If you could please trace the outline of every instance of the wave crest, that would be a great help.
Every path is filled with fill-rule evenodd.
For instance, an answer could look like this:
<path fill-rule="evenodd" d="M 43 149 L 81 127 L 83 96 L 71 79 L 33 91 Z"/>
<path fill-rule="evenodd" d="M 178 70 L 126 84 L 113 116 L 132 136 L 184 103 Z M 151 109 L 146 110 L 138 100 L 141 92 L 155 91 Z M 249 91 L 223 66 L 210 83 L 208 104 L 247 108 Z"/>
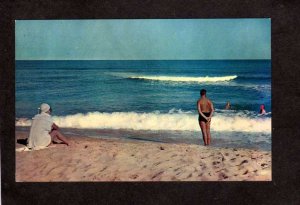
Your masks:
<path fill-rule="evenodd" d="M 216 82 L 229 81 L 234 79 L 238 77 L 237 75 L 233 75 L 233 76 L 212 77 L 207 76 L 205 77 L 187 77 L 169 76 L 132 76 L 128 77 L 131 79 L 139 79 L 148 80 L 165 81 L 184 82 Z"/>
<path fill-rule="evenodd" d="M 95 112 L 91 112 L 86 114 L 77 114 L 65 116 L 54 116 L 53 118 L 55 123 L 57 123 L 60 127 L 73 128 L 82 128 L 105 129 L 122 129 L 145 130 L 166 130 L 199 131 L 200 129 L 198 124 L 197 115 L 193 114 L 188 114 L 168 113 L 164 114 L 158 113 L 146 113 L 124 112 L 105 113 Z M 271 118 L 251 118 L 243 116 L 224 116 L 217 113 L 212 117 L 211 130 L 214 131 L 229 131 L 252 132 L 262 132 L 271 133 Z M 31 126 L 31 120 L 20 119 L 16 121 L 16 126 Z"/>

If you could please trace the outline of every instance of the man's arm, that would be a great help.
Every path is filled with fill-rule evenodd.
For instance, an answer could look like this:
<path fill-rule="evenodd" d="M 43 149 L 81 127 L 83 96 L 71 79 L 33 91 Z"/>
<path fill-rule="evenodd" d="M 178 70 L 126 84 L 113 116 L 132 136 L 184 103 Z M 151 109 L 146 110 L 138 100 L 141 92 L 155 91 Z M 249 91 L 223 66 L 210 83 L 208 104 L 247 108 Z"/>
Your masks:
<path fill-rule="evenodd" d="M 58 130 L 59 128 L 54 122 L 52 125 L 52 130 Z"/>
<path fill-rule="evenodd" d="M 208 120 L 208 118 L 202 113 L 200 103 L 200 99 L 197 103 L 198 112 L 204 119 Z"/>
<path fill-rule="evenodd" d="M 212 116 L 214 111 L 214 107 L 212 102 L 210 100 L 209 102 L 211 109 L 210 116 L 208 118 L 210 119 Z"/>

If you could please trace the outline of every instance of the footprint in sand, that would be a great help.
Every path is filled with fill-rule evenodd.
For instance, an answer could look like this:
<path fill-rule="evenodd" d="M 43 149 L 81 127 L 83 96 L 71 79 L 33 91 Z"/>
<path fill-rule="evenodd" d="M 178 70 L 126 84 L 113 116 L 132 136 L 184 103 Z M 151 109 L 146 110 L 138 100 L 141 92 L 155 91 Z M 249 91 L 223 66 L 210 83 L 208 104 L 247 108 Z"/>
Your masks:
<path fill-rule="evenodd" d="M 248 170 L 247 170 L 242 174 L 245 175 L 248 173 Z"/>
<path fill-rule="evenodd" d="M 91 167 L 91 164 L 87 165 L 83 168 L 85 169 L 89 169 L 87 168 Z"/>
<path fill-rule="evenodd" d="M 152 176 L 152 180 L 153 179 L 157 177 L 163 173 L 165 172 L 163 171 L 161 171 Z"/>
<path fill-rule="evenodd" d="M 139 177 L 140 176 L 136 174 L 132 175 L 128 178 L 135 179 Z"/>
<path fill-rule="evenodd" d="M 221 162 L 217 161 L 215 161 L 211 164 L 216 165 L 220 163 Z"/>
<path fill-rule="evenodd" d="M 261 166 L 263 169 L 268 167 L 268 164 L 264 163 L 262 163 Z"/>
<path fill-rule="evenodd" d="M 153 166 L 156 166 L 162 163 L 163 162 L 158 162 L 153 164 L 155 165 Z"/>
<path fill-rule="evenodd" d="M 221 169 L 215 172 L 217 173 L 222 171 L 226 169 L 224 168 L 222 169 Z"/>
<path fill-rule="evenodd" d="M 187 179 L 192 177 L 192 173 L 191 173 L 184 179 Z"/>
<path fill-rule="evenodd" d="M 175 172 L 179 170 L 180 168 L 181 167 L 174 169 Z"/>
<path fill-rule="evenodd" d="M 245 163 L 248 163 L 248 160 L 244 160 L 238 165 L 241 165 Z"/>
<path fill-rule="evenodd" d="M 101 170 L 99 171 L 102 172 L 108 168 L 107 166 L 105 167 Z"/>
<path fill-rule="evenodd" d="M 224 173 L 221 172 L 219 175 L 219 178 L 226 179 L 229 177 Z"/>

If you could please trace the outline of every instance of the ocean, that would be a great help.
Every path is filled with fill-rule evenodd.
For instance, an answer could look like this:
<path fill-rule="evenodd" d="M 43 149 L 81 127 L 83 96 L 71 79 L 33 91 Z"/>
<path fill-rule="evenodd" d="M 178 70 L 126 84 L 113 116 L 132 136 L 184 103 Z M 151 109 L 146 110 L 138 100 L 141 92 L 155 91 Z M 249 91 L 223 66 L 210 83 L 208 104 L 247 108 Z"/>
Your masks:
<path fill-rule="evenodd" d="M 271 60 L 155 60 L 133 61 L 45 61 L 23 61 L 17 60 L 15 69 L 16 121 L 17 130 L 30 126 L 30 120 L 38 111 L 39 105 L 44 102 L 50 104 L 53 111 L 52 115 L 56 123 L 64 129 L 65 134 L 80 135 L 103 138 L 113 138 L 133 140 L 154 141 L 169 143 L 180 143 L 203 144 L 201 132 L 198 123 L 198 117 L 196 103 L 200 96 L 200 89 L 206 89 L 208 98 L 214 103 L 215 111 L 211 124 L 212 146 L 221 147 L 236 147 L 267 150 L 271 150 Z M 260 104 L 265 104 L 267 115 L 259 115 Z M 227 101 L 231 104 L 231 110 L 224 110 Z"/>

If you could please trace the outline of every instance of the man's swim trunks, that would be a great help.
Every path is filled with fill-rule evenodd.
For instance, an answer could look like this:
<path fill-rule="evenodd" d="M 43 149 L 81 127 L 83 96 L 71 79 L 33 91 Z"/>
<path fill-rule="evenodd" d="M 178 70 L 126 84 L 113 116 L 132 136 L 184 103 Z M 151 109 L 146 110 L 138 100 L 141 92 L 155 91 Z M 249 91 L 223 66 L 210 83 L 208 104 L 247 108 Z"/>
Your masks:
<path fill-rule="evenodd" d="M 207 121 L 200 113 L 198 119 L 199 123 L 200 121 L 207 122 Z M 207 113 L 205 112 L 202 113 L 207 117 L 211 116 L 210 115 L 210 112 Z"/>

